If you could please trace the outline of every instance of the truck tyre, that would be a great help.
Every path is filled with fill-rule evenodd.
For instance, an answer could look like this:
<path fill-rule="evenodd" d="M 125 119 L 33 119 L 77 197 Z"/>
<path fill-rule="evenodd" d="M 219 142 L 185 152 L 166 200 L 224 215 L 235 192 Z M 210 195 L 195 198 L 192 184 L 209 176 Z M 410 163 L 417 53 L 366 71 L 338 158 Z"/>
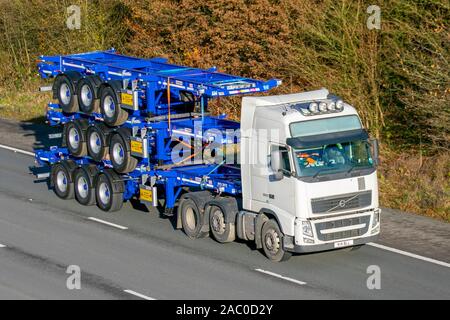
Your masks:
<path fill-rule="evenodd" d="M 56 195 L 60 198 L 65 200 L 74 198 L 74 186 L 72 178 L 72 171 L 71 169 L 74 164 L 67 161 L 63 162 L 57 163 L 52 166 L 51 173 L 51 185 Z"/>
<path fill-rule="evenodd" d="M 124 183 L 115 181 L 117 182 L 112 181 L 111 176 L 103 173 L 98 175 L 96 182 L 95 189 L 97 206 L 102 210 L 108 212 L 112 212 L 117 211 L 121 209 L 123 205 L 123 192 L 117 192 L 117 187 L 113 186 L 113 183 Z M 123 185 L 122 188 L 123 191 Z"/>
<path fill-rule="evenodd" d="M 221 243 L 233 242 L 236 236 L 235 227 L 235 223 L 225 223 L 225 214 L 222 209 L 218 206 L 212 205 L 207 208 L 209 215 L 209 219 L 210 229 L 214 239 Z"/>
<path fill-rule="evenodd" d="M 119 173 L 128 173 L 134 170 L 137 166 L 138 160 L 132 156 L 131 157 L 130 145 L 129 141 L 126 141 L 122 135 L 118 133 L 112 135 L 110 142 L 109 151 L 110 159 L 112 163 L 114 170 Z"/>
<path fill-rule="evenodd" d="M 66 75 L 58 75 L 53 85 L 53 90 L 54 94 L 57 99 L 60 106 L 65 113 L 73 113 L 79 111 L 78 101 L 76 95 L 75 87 L 73 81 Z"/>
<path fill-rule="evenodd" d="M 101 83 L 101 81 L 98 77 L 94 76 L 88 76 L 83 78 L 78 81 L 77 87 L 77 91 L 78 103 L 80 111 L 90 114 L 93 112 L 99 112 L 99 108 L 98 97 L 97 93 L 98 87 Z"/>
<path fill-rule="evenodd" d="M 85 167 L 80 167 L 75 171 L 73 181 L 74 179 L 75 198 L 80 204 L 88 206 L 96 204 L 96 198 L 93 175 L 97 170 L 95 166 L 87 166 Z"/>
<path fill-rule="evenodd" d="M 86 135 L 87 147 L 88 155 L 95 161 L 99 162 L 106 158 L 108 154 L 109 148 L 109 135 L 112 130 L 105 125 L 99 122 L 99 124 L 95 124 L 88 127 L 86 131 Z"/>
<path fill-rule="evenodd" d="M 64 127 L 64 134 L 65 144 L 68 149 L 70 154 L 77 157 L 81 157 L 87 155 L 87 147 L 86 143 L 85 134 L 88 125 L 87 121 L 83 120 L 77 120 L 66 123 Z"/>
<path fill-rule="evenodd" d="M 128 112 L 124 110 L 120 107 L 119 100 L 115 91 L 112 87 L 106 86 L 101 90 L 101 95 L 100 106 L 101 112 L 104 118 L 104 122 L 108 125 L 112 127 L 122 125 L 128 118 Z"/>
<path fill-rule="evenodd" d="M 277 262 L 284 261 L 290 258 L 291 254 L 283 249 L 283 234 L 280 229 L 277 222 L 272 219 L 264 223 L 261 234 L 262 240 L 262 244 L 264 252 L 267 258 L 272 261 Z"/>
<path fill-rule="evenodd" d="M 178 210 L 178 215 L 181 215 L 181 219 L 183 230 L 189 238 L 193 239 L 205 237 L 209 233 L 202 232 L 203 220 L 203 215 L 193 200 L 189 198 L 182 198 L 179 205 Z"/>

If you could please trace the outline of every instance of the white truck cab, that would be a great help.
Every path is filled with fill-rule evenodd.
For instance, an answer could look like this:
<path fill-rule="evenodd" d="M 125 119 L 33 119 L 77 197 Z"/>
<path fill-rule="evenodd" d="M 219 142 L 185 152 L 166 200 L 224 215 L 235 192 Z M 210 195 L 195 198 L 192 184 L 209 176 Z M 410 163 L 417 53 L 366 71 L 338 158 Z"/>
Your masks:
<path fill-rule="evenodd" d="M 329 94 L 327 89 L 302 93 L 261 97 L 244 97 L 242 102 L 240 155 L 242 184 L 242 212 L 238 218 L 237 231 L 239 237 L 256 241 L 257 247 L 263 248 L 269 259 L 281 261 L 290 252 L 313 252 L 360 245 L 376 240 L 380 230 L 380 214 L 376 168 L 378 161 L 378 145 L 376 140 L 370 139 L 355 109 L 337 97 Z M 253 219 L 247 218 L 253 214 Z M 272 220 L 271 224 L 264 223 Z"/>

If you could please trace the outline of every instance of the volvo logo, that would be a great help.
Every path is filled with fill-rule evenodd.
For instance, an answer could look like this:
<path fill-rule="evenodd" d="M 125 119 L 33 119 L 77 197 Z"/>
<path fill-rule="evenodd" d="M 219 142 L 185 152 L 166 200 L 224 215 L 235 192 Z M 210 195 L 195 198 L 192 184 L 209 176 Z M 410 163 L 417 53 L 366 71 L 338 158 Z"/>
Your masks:
<path fill-rule="evenodd" d="M 345 207 L 345 206 L 347 202 L 346 200 L 340 200 L 338 204 L 338 206 L 342 208 Z"/>
<path fill-rule="evenodd" d="M 329 212 L 330 212 L 339 207 L 340 208 L 344 208 L 348 202 L 356 198 L 360 194 L 356 194 L 356 195 L 350 197 L 344 200 L 345 199 L 339 200 L 339 201 L 336 206 L 333 207 L 326 211 Z"/>

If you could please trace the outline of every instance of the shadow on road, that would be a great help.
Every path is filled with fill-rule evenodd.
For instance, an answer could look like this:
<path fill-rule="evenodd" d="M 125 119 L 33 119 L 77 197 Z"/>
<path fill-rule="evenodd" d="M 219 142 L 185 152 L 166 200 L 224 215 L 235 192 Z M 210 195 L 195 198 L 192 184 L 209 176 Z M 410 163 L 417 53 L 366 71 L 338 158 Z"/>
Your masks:
<path fill-rule="evenodd" d="M 46 120 L 44 116 L 40 117 L 34 118 L 26 122 L 21 122 L 20 125 L 24 133 L 24 139 L 31 139 L 35 141 L 32 144 L 33 151 L 34 150 L 62 144 L 61 143 L 61 138 L 50 138 L 49 135 L 57 134 L 58 133 L 62 133 L 62 127 L 59 126 L 55 127 L 48 126 L 45 122 Z"/>

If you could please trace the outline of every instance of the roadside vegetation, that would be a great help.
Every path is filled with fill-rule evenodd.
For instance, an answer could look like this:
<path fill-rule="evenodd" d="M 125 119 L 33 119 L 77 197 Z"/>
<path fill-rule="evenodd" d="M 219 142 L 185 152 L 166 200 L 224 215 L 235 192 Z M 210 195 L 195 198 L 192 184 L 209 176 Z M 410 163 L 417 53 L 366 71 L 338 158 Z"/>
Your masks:
<path fill-rule="evenodd" d="M 326 87 L 357 107 L 367 128 L 381 140 L 382 156 L 380 175 L 381 203 L 385 206 L 422 214 L 450 221 L 450 15 L 450 4 L 444 0 L 381 0 L 377 1 L 335 0 L 231 0 L 227 1 L 161 0 L 30 0 L 0 1 L 0 117 L 14 118 L 22 120 L 40 121 L 51 95 L 35 93 L 40 81 L 36 75 L 35 64 L 39 54 L 51 55 L 114 48 L 121 52 L 144 57 L 165 56 L 175 63 L 203 67 L 217 66 L 221 71 L 264 79 L 276 77 L 283 80 L 283 86 L 274 93 L 286 93 Z M 81 7 L 81 30 L 70 30 L 66 27 L 67 7 L 74 4 Z M 366 23 L 369 14 L 365 11 L 371 3 L 381 7 L 381 30 L 368 30 Z M 234 120 L 239 118 L 239 99 L 223 99 L 212 108 L 226 110 Z"/>

